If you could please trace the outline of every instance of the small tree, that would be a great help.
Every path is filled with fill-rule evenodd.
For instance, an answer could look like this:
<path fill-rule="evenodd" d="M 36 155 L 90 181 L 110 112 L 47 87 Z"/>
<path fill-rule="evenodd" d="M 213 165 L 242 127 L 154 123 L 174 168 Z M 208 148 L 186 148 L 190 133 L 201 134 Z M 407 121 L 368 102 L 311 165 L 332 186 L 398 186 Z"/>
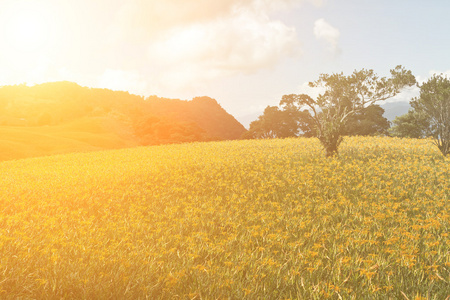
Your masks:
<path fill-rule="evenodd" d="M 295 120 L 291 118 L 289 112 L 280 109 L 276 106 L 267 106 L 264 111 L 263 115 L 259 116 L 257 120 L 251 122 L 249 130 L 243 135 L 243 138 L 254 138 L 258 139 L 273 138 L 284 138 L 296 136 L 298 129 Z"/>
<path fill-rule="evenodd" d="M 325 149 L 327 157 L 332 156 L 338 153 L 338 148 L 343 139 L 342 137 L 345 132 L 345 127 L 350 117 L 364 109 L 366 107 L 379 101 L 385 100 L 394 96 L 400 92 L 403 87 L 415 85 L 416 81 L 410 70 L 405 70 L 402 66 L 398 66 L 390 72 L 392 77 L 388 78 L 384 77 L 380 78 L 375 74 L 373 70 L 366 70 L 354 71 L 352 75 L 346 76 L 342 73 L 336 74 L 321 74 L 317 81 L 308 83 L 312 87 L 322 88 L 325 91 L 315 100 L 307 95 L 287 95 L 282 97 L 286 101 L 296 102 L 298 106 L 307 106 L 310 112 L 317 136 Z"/>
<path fill-rule="evenodd" d="M 410 103 L 416 114 L 422 116 L 427 121 L 428 125 L 427 131 L 433 138 L 435 143 L 444 156 L 450 153 L 450 79 L 442 75 L 435 75 L 420 86 L 420 96 L 413 99 Z"/>
<path fill-rule="evenodd" d="M 426 137 L 432 135 L 429 129 L 430 125 L 429 121 L 423 113 L 417 113 L 414 109 L 410 109 L 406 114 L 396 117 L 393 121 L 394 126 L 389 129 L 389 133 L 393 136 L 397 137 L 420 138 Z"/>
<path fill-rule="evenodd" d="M 387 118 L 383 117 L 385 111 L 380 105 L 374 104 L 367 107 L 357 112 L 350 117 L 345 127 L 345 135 L 357 135 L 361 136 L 376 135 L 384 135 L 388 134 L 388 130 L 390 126 L 390 123 Z"/>

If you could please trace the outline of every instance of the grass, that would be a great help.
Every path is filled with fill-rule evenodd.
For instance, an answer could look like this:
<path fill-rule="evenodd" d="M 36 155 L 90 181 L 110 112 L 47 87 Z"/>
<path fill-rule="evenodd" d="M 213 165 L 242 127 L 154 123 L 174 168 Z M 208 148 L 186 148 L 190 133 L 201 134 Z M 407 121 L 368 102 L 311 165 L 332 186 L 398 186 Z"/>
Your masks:
<path fill-rule="evenodd" d="M 450 175 L 449 158 L 443 158 L 429 140 L 356 137 L 344 139 L 339 158 L 325 159 L 317 139 L 293 139 L 199 143 L 60 155 L 0 163 L 0 297 L 5 299 L 30 298 L 61 299 L 389 299 L 446 299 L 450 294 L 450 206 L 449 201 Z"/>
<path fill-rule="evenodd" d="M 85 118 L 61 125 L 33 127 L 5 126 L 0 126 L 0 161 L 42 156 L 47 156 L 57 154 L 76 152 L 84 152 L 123 148 L 136 146 L 137 142 L 124 134 L 118 135 L 113 133 L 106 127 L 118 126 L 117 122 L 103 118 Z M 121 131 L 117 128 L 117 132 Z"/>

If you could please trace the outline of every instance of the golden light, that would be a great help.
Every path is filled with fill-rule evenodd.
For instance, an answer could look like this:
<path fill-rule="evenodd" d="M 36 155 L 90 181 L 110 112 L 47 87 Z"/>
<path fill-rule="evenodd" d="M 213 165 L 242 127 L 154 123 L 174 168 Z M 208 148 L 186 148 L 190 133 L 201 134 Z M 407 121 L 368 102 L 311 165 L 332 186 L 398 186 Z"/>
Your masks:
<path fill-rule="evenodd" d="M 54 2 L 45 0 L 40 1 L 32 0 L 0 0 L 0 54 L 3 59 L 0 59 L 0 69 L 7 69 L 10 80 L 30 84 L 46 81 L 48 77 L 46 74 L 52 61 L 56 58 L 58 37 L 60 36 L 62 20 L 63 20 L 58 12 L 59 8 Z"/>
<path fill-rule="evenodd" d="M 5 27 L 7 43 L 17 51 L 21 52 L 36 51 L 45 46 L 48 40 L 51 30 L 48 20 L 46 20 L 44 15 L 38 9 L 21 9 L 13 11 L 13 13 L 6 21 Z"/>

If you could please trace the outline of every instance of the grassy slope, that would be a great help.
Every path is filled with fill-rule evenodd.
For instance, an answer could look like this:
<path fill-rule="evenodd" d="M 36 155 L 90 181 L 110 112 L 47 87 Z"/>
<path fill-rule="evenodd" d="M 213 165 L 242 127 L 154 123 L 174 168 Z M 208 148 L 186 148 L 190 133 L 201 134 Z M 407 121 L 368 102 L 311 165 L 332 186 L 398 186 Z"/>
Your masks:
<path fill-rule="evenodd" d="M 126 128 L 122 128 L 122 131 L 117 127 L 123 127 L 119 122 L 115 122 L 113 119 L 101 118 L 85 118 L 72 122 L 55 126 L 27 127 L 0 126 L 0 161 L 50 155 L 73 152 L 82 152 L 130 147 L 139 145 L 133 138 L 131 134 L 126 134 Z M 114 131 L 108 130 L 112 127 L 116 127 Z M 123 134 L 117 134 L 118 132 L 123 132 Z"/>
<path fill-rule="evenodd" d="M 90 153 L 69 154 L 0 163 L 0 298 L 93 299 L 404 299 L 445 299 L 450 293 L 450 214 L 450 172 L 448 159 L 444 159 L 429 141 L 380 138 L 348 138 L 341 144 L 341 158 L 325 160 L 317 139 L 298 139 L 202 143 L 138 148 Z"/>

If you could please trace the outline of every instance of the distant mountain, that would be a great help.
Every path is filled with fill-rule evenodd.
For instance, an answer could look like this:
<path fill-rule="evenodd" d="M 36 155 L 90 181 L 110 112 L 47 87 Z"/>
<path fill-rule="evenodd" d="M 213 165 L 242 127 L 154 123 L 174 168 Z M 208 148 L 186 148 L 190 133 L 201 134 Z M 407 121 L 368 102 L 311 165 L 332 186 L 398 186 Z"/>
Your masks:
<path fill-rule="evenodd" d="M 402 102 L 393 102 L 387 103 L 380 105 L 385 111 L 386 112 L 382 115 L 387 119 L 392 122 L 395 118 L 396 117 L 407 113 L 410 107 L 411 107 L 408 102 L 400 101 Z"/>
<path fill-rule="evenodd" d="M 160 98 L 156 96 L 146 98 L 125 92 L 83 87 L 71 82 L 52 82 L 29 87 L 24 85 L 6 86 L 0 87 L 0 160 L 59 153 L 128 147 L 147 145 L 201 141 L 238 139 L 247 129 L 220 106 L 216 100 L 208 97 L 198 97 L 190 101 Z"/>
<path fill-rule="evenodd" d="M 246 128 L 248 129 L 250 125 L 250 123 L 258 119 L 258 117 L 262 115 L 263 113 L 263 111 L 259 111 L 261 112 L 255 112 L 255 113 L 238 116 L 236 117 L 239 122 Z"/>

